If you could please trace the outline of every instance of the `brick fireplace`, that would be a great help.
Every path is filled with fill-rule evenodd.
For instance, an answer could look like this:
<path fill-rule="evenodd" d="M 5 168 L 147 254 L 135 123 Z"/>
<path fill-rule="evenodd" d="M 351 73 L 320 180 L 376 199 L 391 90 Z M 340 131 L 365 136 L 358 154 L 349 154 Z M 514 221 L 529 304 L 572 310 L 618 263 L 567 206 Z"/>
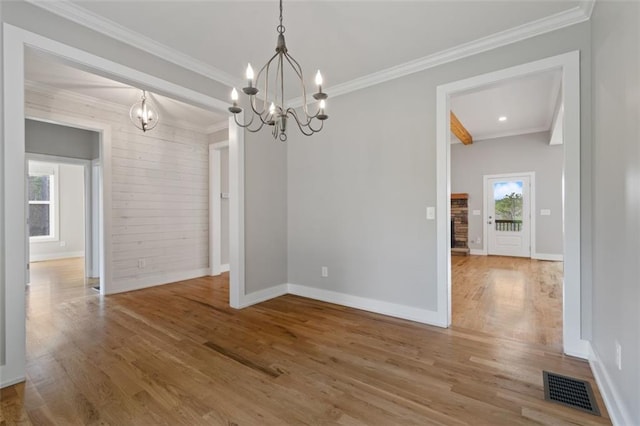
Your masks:
<path fill-rule="evenodd" d="M 468 193 L 455 193 L 451 195 L 451 247 L 452 255 L 469 255 L 468 240 Z"/>

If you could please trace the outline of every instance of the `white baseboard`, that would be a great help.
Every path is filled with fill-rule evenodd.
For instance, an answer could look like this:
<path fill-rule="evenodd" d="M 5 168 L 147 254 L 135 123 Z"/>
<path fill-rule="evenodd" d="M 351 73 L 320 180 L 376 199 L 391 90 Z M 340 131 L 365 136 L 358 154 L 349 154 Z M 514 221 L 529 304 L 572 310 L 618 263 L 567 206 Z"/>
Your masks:
<path fill-rule="evenodd" d="M 172 283 L 185 280 L 207 276 L 211 273 L 209 268 L 202 268 L 188 271 L 177 271 L 153 275 L 113 282 L 106 285 L 106 294 L 112 294 L 136 290 L 150 287 Z"/>
<path fill-rule="evenodd" d="M 20 376 L 18 377 L 9 379 L 3 378 L 3 379 L 0 383 L 0 389 L 1 389 L 20 383 L 27 381 L 25 376 Z"/>
<path fill-rule="evenodd" d="M 77 251 L 75 252 L 48 253 L 42 254 L 30 254 L 30 262 L 37 262 L 42 261 L 55 260 L 69 258 L 84 257 L 84 251 Z"/>
<path fill-rule="evenodd" d="M 391 303 L 373 299 L 305 286 L 294 284 L 288 284 L 288 293 L 313 299 L 381 314 L 436 326 L 445 327 L 438 319 L 437 312 L 409 306 Z"/>
<path fill-rule="evenodd" d="M 561 254 L 553 254 L 537 253 L 533 253 L 531 257 L 532 259 L 550 261 L 563 261 L 563 255 Z"/>
<path fill-rule="evenodd" d="M 220 272 L 222 273 L 231 271 L 230 270 L 230 265 L 228 264 L 222 264 L 220 267 Z"/>
<path fill-rule="evenodd" d="M 629 426 L 639 423 L 633 421 L 630 414 L 622 403 L 618 393 L 598 354 L 590 342 L 589 347 L 589 362 L 590 366 L 612 422 L 613 426 Z"/>
<path fill-rule="evenodd" d="M 280 284 L 266 289 L 244 295 L 241 298 L 238 308 L 243 308 L 271 299 L 284 295 L 288 293 L 288 288 L 287 284 Z"/>
<path fill-rule="evenodd" d="M 481 249 L 470 249 L 470 255 L 482 255 L 486 256 L 487 254 L 487 252 L 485 250 Z"/>

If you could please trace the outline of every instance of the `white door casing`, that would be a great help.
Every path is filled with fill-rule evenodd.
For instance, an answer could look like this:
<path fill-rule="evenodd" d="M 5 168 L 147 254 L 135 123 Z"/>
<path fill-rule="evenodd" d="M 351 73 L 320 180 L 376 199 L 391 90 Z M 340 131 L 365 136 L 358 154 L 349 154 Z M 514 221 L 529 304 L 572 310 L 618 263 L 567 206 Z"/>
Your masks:
<path fill-rule="evenodd" d="M 535 175 L 530 173 L 502 175 L 484 176 L 485 228 L 485 235 L 488 245 L 488 255 L 494 255 L 524 257 L 531 258 L 532 210 L 532 185 Z M 504 199 L 503 203 L 512 204 L 519 211 L 512 217 L 508 214 L 502 213 L 496 209 L 497 197 Z M 509 203 L 506 199 L 513 193 L 520 196 L 520 202 Z"/>

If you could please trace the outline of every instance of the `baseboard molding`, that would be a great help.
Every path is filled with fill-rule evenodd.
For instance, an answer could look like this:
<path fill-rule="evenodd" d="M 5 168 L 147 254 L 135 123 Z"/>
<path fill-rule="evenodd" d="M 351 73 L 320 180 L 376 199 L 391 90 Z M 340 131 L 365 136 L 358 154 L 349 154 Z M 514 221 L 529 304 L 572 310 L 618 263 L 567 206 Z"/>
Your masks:
<path fill-rule="evenodd" d="M 554 261 L 563 261 L 563 255 L 561 254 L 553 254 L 537 253 L 533 253 L 531 257 L 533 259 L 539 260 Z"/>
<path fill-rule="evenodd" d="M 612 422 L 613 426 L 629 426 L 637 423 L 632 420 L 631 415 L 620 401 L 621 399 L 598 354 L 591 343 L 589 345 L 589 362 L 590 366 Z"/>
<path fill-rule="evenodd" d="M 244 295 L 241 299 L 238 308 L 244 308 L 268 300 L 281 296 L 288 294 L 288 288 L 287 284 L 280 284 L 266 289 Z"/>
<path fill-rule="evenodd" d="M 230 270 L 230 265 L 228 264 L 222 264 L 220 267 L 220 272 L 222 273 L 231 271 Z"/>
<path fill-rule="evenodd" d="M 16 384 L 21 383 L 26 381 L 26 377 L 24 376 L 14 378 L 10 379 L 3 379 L 0 383 L 0 389 L 2 389 Z"/>
<path fill-rule="evenodd" d="M 438 320 L 437 312 L 388 302 L 321 289 L 295 284 L 288 284 L 288 292 L 295 295 L 363 310 L 376 313 L 441 327 L 447 327 Z"/>
<path fill-rule="evenodd" d="M 157 286 L 201 277 L 210 275 L 210 268 L 202 268 L 186 271 L 177 271 L 164 273 L 126 280 L 118 282 L 107 283 L 105 294 L 113 294 L 137 290 L 145 288 Z"/>
<path fill-rule="evenodd" d="M 75 252 L 48 253 L 46 254 L 30 254 L 30 262 L 38 262 L 42 261 L 55 260 L 69 258 L 84 257 L 84 251 L 77 251 Z"/>
<path fill-rule="evenodd" d="M 481 249 L 470 249 L 470 255 L 481 255 L 486 256 L 487 254 L 487 252 L 485 250 Z"/>

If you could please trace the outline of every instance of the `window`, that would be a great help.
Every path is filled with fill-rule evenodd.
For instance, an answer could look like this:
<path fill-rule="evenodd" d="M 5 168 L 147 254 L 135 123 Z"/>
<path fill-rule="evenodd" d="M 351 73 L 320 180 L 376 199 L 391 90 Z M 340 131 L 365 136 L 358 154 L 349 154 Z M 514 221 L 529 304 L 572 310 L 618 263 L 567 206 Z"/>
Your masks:
<path fill-rule="evenodd" d="M 34 242 L 41 241 L 54 241 L 58 239 L 57 230 L 57 218 L 58 214 L 57 197 L 57 184 L 58 166 L 53 164 L 30 161 L 29 165 L 28 188 L 28 206 L 29 234 L 30 240 Z"/>

